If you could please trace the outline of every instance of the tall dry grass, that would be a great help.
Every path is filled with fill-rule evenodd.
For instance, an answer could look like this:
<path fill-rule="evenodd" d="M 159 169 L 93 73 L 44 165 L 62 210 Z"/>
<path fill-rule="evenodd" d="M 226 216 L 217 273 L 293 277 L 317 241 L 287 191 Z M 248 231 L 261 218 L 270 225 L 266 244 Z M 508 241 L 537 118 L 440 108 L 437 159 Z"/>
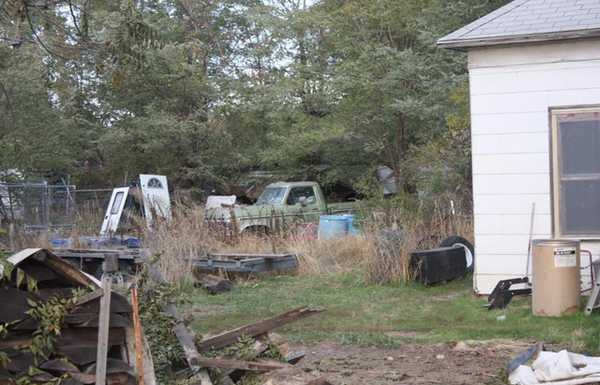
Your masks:
<path fill-rule="evenodd" d="M 160 223 L 153 229 L 145 229 L 142 234 L 142 244 L 151 251 L 153 264 L 162 274 L 163 278 L 170 282 L 179 283 L 190 281 L 192 274 L 192 259 L 204 257 L 209 253 L 221 249 L 224 245 L 204 221 L 204 211 L 200 206 L 194 205 L 190 206 L 176 205 L 173 209 L 173 219 L 168 223 Z"/>
<path fill-rule="evenodd" d="M 451 208 L 447 201 L 439 201 L 428 207 L 420 207 L 413 211 L 400 207 L 393 207 L 383 211 L 373 210 L 367 216 L 364 227 L 364 233 L 370 241 L 371 249 L 367 259 L 365 272 L 367 281 L 372 283 L 379 284 L 393 283 L 410 281 L 414 272 L 410 267 L 411 253 L 417 250 L 424 250 L 437 248 L 443 240 L 451 235 L 459 235 L 473 242 L 473 223 L 470 211 L 460 208 Z"/>
<path fill-rule="evenodd" d="M 411 279 L 410 255 L 413 251 L 438 247 L 441 241 L 451 235 L 460 235 L 472 241 L 472 216 L 449 212 L 447 205 L 441 204 L 427 210 L 407 211 L 396 207 L 389 210 L 366 210 L 358 215 L 361 219 L 361 231 L 359 235 L 349 236 L 342 239 L 322 240 L 298 235 L 298 227 L 279 228 L 277 232 L 269 235 L 238 235 L 227 237 L 211 228 L 203 221 L 204 215 L 203 208 L 196 205 L 175 207 L 172 221 L 152 231 L 144 231 L 143 241 L 156 257 L 156 263 L 166 278 L 175 283 L 191 277 L 190 258 L 202 257 L 214 252 L 277 253 L 291 252 L 299 255 L 299 274 L 320 275 L 342 272 L 357 271 L 363 272 L 368 283 L 380 284 L 404 282 Z"/>
<path fill-rule="evenodd" d="M 364 208 L 356 215 L 360 220 L 361 234 L 333 240 L 319 240 L 305 234 L 299 236 L 298 227 L 292 224 L 280 228 L 269 236 L 259 235 L 233 235 L 210 227 L 204 220 L 204 208 L 193 204 L 174 204 L 173 209 L 173 219 L 168 223 L 161 223 L 153 229 L 147 229 L 142 218 L 129 217 L 127 230 L 140 237 L 145 248 L 150 250 L 153 263 L 168 281 L 176 283 L 189 282 L 192 277 L 191 260 L 218 252 L 271 253 L 296 253 L 299 257 L 298 274 L 311 275 L 322 275 L 343 272 L 358 271 L 363 272 L 366 281 L 375 284 L 397 283 L 411 280 L 410 255 L 412 251 L 434 248 L 447 236 L 460 235 L 472 241 L 472 220 L 470 214 L 462 214 L 467 209 L 451 213 L 447 203 L 442 203 L 426 209 L 407 210 L 394 206 L 383 208 Z M 67 236 L 75 237 L 98 234 L 103 214 L 100 210 L 88 210 L 78 215 L 76 228 Z M 21 235 L 17 238 L 19 245 L 26 247 L 49 247 L 48 236 L 43 234 L 34 236 Z M 313 226 L 313 235 L 317 231 Z"/>

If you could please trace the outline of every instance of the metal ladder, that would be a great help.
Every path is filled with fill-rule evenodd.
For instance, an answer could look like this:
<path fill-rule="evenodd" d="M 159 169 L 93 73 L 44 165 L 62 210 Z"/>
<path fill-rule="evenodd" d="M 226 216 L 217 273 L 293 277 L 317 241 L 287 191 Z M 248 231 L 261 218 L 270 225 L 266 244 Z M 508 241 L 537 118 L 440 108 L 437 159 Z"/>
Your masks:
<path fill-rule="evenodd" d="M 591 315 L 594 310 L 600 308 L 600 302 L 599 304 L 600 294 L 600 261 L 594 261 L 592 264 L 593 274 L 596 278 L 593 286 L 591 294 L 586 305 L 585 311 L 585 315 Z"/>

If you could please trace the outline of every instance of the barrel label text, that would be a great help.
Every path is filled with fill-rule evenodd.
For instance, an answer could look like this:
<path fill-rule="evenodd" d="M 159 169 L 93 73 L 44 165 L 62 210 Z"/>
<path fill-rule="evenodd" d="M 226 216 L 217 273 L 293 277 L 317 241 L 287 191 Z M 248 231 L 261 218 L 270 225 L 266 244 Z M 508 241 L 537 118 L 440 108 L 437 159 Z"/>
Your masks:
<path fill-rule="evenodd" d="M 577 267 L 577 259 L 576 248 L 572 247 L 568 247 L 564 248 L 554 248 L 554 261 L 555 267 L 559 268 L 566 267 Z"/>

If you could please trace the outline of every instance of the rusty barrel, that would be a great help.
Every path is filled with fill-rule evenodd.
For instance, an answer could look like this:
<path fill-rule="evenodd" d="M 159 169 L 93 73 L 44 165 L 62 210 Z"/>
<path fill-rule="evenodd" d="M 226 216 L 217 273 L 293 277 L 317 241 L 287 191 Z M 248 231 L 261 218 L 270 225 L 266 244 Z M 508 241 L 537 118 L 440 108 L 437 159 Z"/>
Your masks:
<path fill-rule="evenodd" d="M 532 271 L 533 278 L 532 295 L 532 311 L 534 315 L 539 316 L 558 317 L 578 312 L 580 300 L 580 242 L 571 240 L 535 240 L 533 248 Z"/>

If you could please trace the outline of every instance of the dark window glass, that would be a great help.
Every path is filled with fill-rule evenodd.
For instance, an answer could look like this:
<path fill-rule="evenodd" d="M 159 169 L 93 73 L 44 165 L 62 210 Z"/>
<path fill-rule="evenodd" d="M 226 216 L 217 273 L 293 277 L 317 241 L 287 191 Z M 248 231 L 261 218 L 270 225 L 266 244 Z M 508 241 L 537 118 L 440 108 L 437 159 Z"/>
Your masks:
<path fill-rule="evenodd" d="M 584 180 L 580 181 L 562 181 L 562 203 L 564 215 L 562 223 L 564 234 L 577 234 L 588 235 L 600 233 L 600 180 Z"/>
<path fill-rule="evenodd" d="M 118 214 L 120 206 L 122 202 L 124 196 L 124 192 L 118 192 L 115 197 L 113 204 L 111 208 L 110 214 L 113 215 Z"/>
<path fill-rule="evenodd" d="M 563 235 L 582 236 L 600 235 L 600 115 L 593 113 L 585 113 L 583 114 L 571 114 L 559 117 L 558 122 L 558 161 L 560 170 L 555 170 L 559 177 L 559 221 L 560 231 Z"/>
<path fill-rule="evenodd" d="M 561 158 L 562 175 L 600 173 L 600 125 L 598 120 L 588 120 L 584 121 L 560 122 L 560 128 Z"/>
<path fill-rule="evenodd" d="M 296 187 L 292 188 L 288 196 L 287 203 L 289 205 L 294 205 L 299 203 L 301 197 L 305 197 L 308 204 L 312 204 L 316 202 L 316 198 L 314 192 L 313 186 L 307 186 L 305 187 Z"/>

